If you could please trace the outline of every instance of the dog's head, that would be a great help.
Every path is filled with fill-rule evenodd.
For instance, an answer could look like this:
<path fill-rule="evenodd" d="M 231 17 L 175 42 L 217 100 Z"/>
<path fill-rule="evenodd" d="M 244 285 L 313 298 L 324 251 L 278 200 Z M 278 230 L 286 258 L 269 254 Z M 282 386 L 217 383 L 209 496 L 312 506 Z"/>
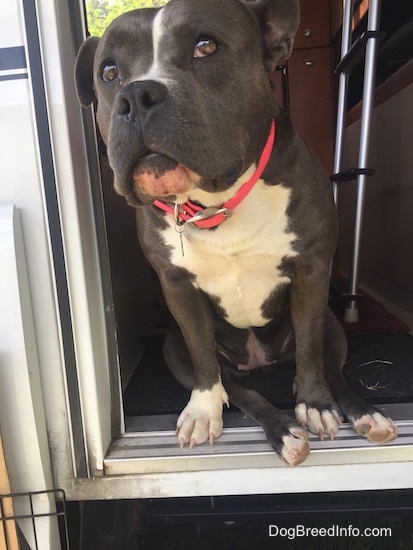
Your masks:
<path fill-rule="evenodd" d="M 97 120 L 101 134 L 107 145 L 109 161 L 115 175 L 115 189 L 133 205 L 145 204 L 161 197 L 182 202 L 197 188 L 213 193 L 226 190 L 257 160 L 265 143 L 274 111 L 274 103 L 266 71 L 273 69 L 277 62 L 288 57 L 299 22 L 298 0 L 171 0 L 164 8 L 135 10 L 121 15 L 107 29 L 101 39 L 89 37 L 79 50 L 75 71 L 78 94 L 82 106 L 88 106 L 97 98 Z"/>

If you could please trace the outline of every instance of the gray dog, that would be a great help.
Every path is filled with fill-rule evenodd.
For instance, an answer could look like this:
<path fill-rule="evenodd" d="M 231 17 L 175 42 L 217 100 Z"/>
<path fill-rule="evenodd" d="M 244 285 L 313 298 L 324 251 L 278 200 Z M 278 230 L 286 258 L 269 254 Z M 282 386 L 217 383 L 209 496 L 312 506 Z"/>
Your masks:
<path fill-rule="evenodd" d="M 386 443 L 398 435 L 393 422 L 355 396 L 348 388 L 341 372 L 347 351 L 343 330 L 328 307 L 329 263 L 336 245 L 337 223 L 330 185 L 319 161 L 295 133 L 286 114 L 275 103 L 267 74 L 279 60 L 288 58 L 299 23 L 298 0 L 171 0 L 164 8 L 135 10 L 116 18 L 101 39 L 90 37 L 81 47 L 75 68 L 80 103 L 86 107 L 97 99 L 97 120 L 114 174 L 114 187 L 136 210 L 138 233 L 142 248 L 159 277 L 167 303 L 176 322 L 166 338 L 164 352 L 167 363 L 177 379 L 193 393 L 176 423 L 180 446 L 212 442 L 222 433 L 222 406 L 230 401 L 261 425 L 271 446 L 287 464 L 297 465 L 309 454 L 307 431 L 333 438 L 345 415 L 359 434 L 376 443 Z M 296 420 L 269 404 L 262 396 L 237 384 L 237 372 L 275 364 L 295 356 Z"/>

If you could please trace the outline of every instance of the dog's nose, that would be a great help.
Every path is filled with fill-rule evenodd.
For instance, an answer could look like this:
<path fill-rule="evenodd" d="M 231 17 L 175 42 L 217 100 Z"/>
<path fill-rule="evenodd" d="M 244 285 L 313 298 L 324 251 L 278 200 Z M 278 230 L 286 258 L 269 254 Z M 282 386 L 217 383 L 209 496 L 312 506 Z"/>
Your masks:
<path fill-rule="evenodd" d="M 118 114 L 130 120 L 134 120 L 139 113 L 150 111 L 163 102 L 166 96 L 166 88 L 164 84 L 153 80 L 148 80 L 144 81 L 136 81 L 129 84 L 119 92 L 117 99 L 117 110 Z"/>

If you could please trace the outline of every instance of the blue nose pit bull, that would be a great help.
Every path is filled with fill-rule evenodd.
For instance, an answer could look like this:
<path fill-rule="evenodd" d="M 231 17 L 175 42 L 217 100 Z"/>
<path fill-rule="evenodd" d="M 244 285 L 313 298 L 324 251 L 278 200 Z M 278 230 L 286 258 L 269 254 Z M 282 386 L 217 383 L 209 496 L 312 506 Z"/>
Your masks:
<path fill-rule="evenodd" d="M 350 392 L 341 372 L 346 355 L 346 342 L 341 327 L 328 307 L 329 263 L 336 245 L 336 218 L 330 186 L 319 161 L 295 133 L 286 114 L 275 103 L 267 74 L 282 59 L 288 59 L 300 18 L 297 0 L 171 0 L 164 8 L 135 10 L 118 17 L 108 28 L 101 39 L 91 37 L 81 46 L 75 68 L 79 100 L 84 107 L 97 100 L 97 122 L 107 147 L 115 188 L 136 210 L 138 234 L 143 251 L 159 277 L 167 303 L 176 322 L 166 338 L 164 352 L 167 363 L 177 379 L 192 393 L 176 424 L 180 446 L 212 442 L 221 435 L 223 404 L 233 403 L 262 426 L 270 445 L 287 464 L 300 464 L 309 454 L 307 431 L 333 438 L 345 416 L 359 434 L 376 443 L 387 443 L 398 435 L 394 423 Z M 260 395 L 237 384 L 237 373 L 277 363 L 295 356 L 296 420 L 271 405 Z"/>

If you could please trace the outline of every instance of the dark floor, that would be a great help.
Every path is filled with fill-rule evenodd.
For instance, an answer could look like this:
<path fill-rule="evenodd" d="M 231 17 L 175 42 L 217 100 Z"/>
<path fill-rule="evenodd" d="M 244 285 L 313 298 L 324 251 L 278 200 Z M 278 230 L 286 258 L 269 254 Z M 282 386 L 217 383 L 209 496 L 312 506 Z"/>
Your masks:
<path fill-rule="evenodd" d="M 344 370 L 348 384 L 358 395 L 372 402 L 382 403 L 410 401 L 413 399 L 413 337 L 406 333 L 386 333 L 382 334 L 360 333 L 349 333 L 347 337 L 349 346 L 348 357 Z M 148 341 L 147 351 L 124 395 L 125 414 L 129 416 L 149 414 L 179 413 L 188 401 L 188 392 L 178 384 L 167 368 L 162 355 L 162 337 L 157 337 Z M 292 408 L 294 403 L 292 392 L 292 386 L 295 370 L 292 364 L 254 372 L 240 379 L 241 383 L 258 391 L 273 403 L 283 408 Z"/>

